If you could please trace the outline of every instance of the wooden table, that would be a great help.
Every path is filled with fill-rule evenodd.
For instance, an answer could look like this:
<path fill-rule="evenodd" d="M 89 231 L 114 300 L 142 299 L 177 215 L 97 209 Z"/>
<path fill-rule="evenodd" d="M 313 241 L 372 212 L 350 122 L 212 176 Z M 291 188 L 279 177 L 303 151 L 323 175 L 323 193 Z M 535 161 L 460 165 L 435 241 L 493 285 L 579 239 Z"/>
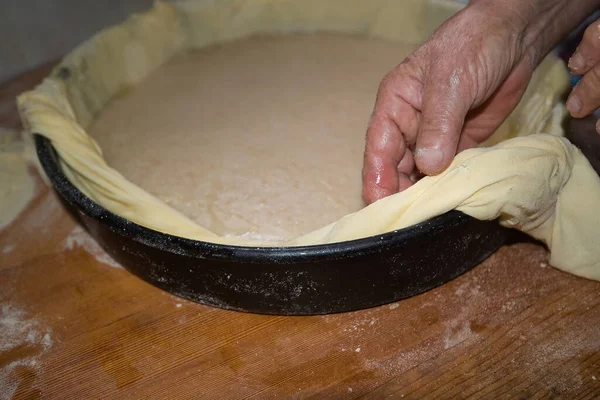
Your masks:
<path fill-rule="evenodd" d="M 359 312 L 317 317 L 284 317 L 255 315 L 225 311 L 187 302 L 153 287 L 120 268 L 63 211 L 52 192 L 40 185 L 38 193 L 20 216 L 0 234 L 0 397 L 68 399 L 109 398 L 276 399 L 293 398 L 329 399 L 436 398 L 598 398 L 600 394 L 600 284 L 565 274 L 547 266 L 547 252 L 535 244 L 519 244 L 504 248 L 476 268 L 444 286 L 400 302 Z M 0 126 L 19 130 L 19 121 L 12 103 L 16 94 L 36 84 L 50 69 L 48 65 L 0 86 Z"/>

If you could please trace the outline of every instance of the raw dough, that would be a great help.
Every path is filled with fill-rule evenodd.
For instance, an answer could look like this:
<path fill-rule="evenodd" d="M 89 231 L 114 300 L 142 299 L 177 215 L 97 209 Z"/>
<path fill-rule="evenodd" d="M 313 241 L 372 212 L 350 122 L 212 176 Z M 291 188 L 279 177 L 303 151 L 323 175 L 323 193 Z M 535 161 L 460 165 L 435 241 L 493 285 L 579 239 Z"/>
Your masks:
<path fill-rule="evenodd" d="M 89 129 L 90 135 L 98 142 L 108 163 L 128 179 L 169 204 L 199 224 L 221 235 L 241 236 L 265 240 L 289 240 L 333 222 L 364 207 L 361 197 L 361 171 L 366 127 L 381 77 L 407 55 L 413 47 L 393 42 L 338 35 L 318 35 L 261 36 L 245 39 L 199 51 L 184 52 L 167 62 L 129 93 L 111 102 Z"/>
<path fill-rule="evenodd" d="M 262 32 L 329 30 L 378 36 L 394 39 L 409 37 L 415 31 L 403 29 L 403 23 L 412 28 L 422 21 L 425 1 L 409 0 L 401 8 L 398 1 L 330 0 L 258 0 L 254 2 L 223 1 L 215 2 L 184 2 L 182 6 L 159 3 L 148 13 L 134 18 L 93 38 L 68 56 L 52 75 L 35 90 L 19 97 L 19 109 L 28 132 L 37 132 L 51 139 L 60 157 L 65 174 L 84 193 L 108 209 L 139 224 L 164 232 L 209 242 L 261 246 L 265 242 L 220 236 L 202 227 L 129 181 L 106 163 L 98 146 L 83 129 L 113 96 L 128 90 L 179 51 Z M 600 249 L 595 238 L 600 221 L 600 179 L 580 152 L 561 135 L 560 123 L 565 111 L 559 98 L 568 86 L 568 78 L 564 67 L 554 56 L 549 56 L 538 73 L 522 102 L 497 133 L 501 142 L 493 147 L 474 149 L 461 153 L 442 175 L 423 179 L 407 191 L 384 199 L 317 231 L 285 243 L 289 245 L 310 245 L 358 238 L 407 227 L 454 208 L 481 219 L 499 219 L 502 224 L 519 229 L 547 243 L 551 251 L 551 262 L 553 266 L 587 278 L 600 279 Z"/>
<path fill-rule="evenodd" d="M 27 161 L 23 149 L 23 144 L 12 132 L 8 132 L 0 127 L 0 230 L 12 222 L 22 211 L 33 197 L 35 193 L 35 183 L 28 171 Z"/>
<path fill-rule="evenodd" d="M 464 151 L 455 158 L 450 167 L 438 176 L 426 177 L 401 194 L 385 198 L 331 225 L 296 240 L 294 244 L 328 243 L 375 235 L 413 225 L 454 209 L 482 220 L 498 220 L 503 226 L 518 229 L 547 244 L 551 251 L 550 265 L 584 277 L 600 280 L 600 249 L 598 245 L 597 232 L 600 225 L 600 214 L 596 211 L 600 205 L 600 179 L 583 154 L 565 138 L 549 134 L 534 134 L 508 140 L 489 148 L 481 148 Z"/>

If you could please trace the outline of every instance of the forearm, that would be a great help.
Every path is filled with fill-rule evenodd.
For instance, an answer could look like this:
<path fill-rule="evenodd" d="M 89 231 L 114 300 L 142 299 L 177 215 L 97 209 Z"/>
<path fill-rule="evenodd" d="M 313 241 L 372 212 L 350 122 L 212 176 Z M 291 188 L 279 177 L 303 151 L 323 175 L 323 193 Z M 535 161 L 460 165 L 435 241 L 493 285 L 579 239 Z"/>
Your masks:
<path fill-rule="evenodd" d="M 535 65 L 570 32 L 574 29 L 600 6 L 600 0 L 470 0 L 470 6 L 478 7 L 490 14 L 499 14 L 505 17 L 520 32 L 522 43 L 523 53 L 530 56 Z"/>

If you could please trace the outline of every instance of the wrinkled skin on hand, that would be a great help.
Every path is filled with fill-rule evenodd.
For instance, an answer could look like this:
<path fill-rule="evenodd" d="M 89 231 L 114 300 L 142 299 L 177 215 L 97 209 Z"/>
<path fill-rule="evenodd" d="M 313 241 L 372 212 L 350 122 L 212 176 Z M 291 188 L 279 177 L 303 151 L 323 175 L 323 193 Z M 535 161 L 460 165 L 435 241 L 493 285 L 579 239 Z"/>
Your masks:
<path fill-rule="evenodd" d="M 600 108 L 600 19 L 588 26 L 585 32 L 582 41 L 568 63 L 573 74 L 582 76 L 580 81 L 571 93 L 567 102 L 567 107 L 572 116 L 576 118 L 583 118 L 593 113 L 596 109 Z M 600 134 L 600 119 L 596 125 L 596 129 Z"/>
<path fill-rule="evenodd" d="M 476 146 L 491 136 L 522 98 L 535 66 L 535 56 L 525 43 L 523 30 L 517 25 L 518 18 L 506 19 L 482 7 L 471 6 L 454 16 L 438 29 L 433 36 L 386 76 L 381 83 L 368 129 L 363 170 L 363 197 L 367 204 L 403 190 L 412 185 L 421 174 L 433 175 L 439 173 L 449 165 L 457 152 Z"/>

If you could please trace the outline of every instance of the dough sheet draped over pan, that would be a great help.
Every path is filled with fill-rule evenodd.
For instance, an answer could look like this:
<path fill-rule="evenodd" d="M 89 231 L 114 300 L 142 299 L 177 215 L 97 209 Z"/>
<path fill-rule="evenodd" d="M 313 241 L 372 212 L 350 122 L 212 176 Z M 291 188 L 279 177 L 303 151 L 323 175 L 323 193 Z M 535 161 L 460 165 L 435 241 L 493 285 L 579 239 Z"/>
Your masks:
<path fill-rule="evenodd" d="M 34 90 L 21 95 L 18 100 L 20 112 L 27 132 L 40 134 L 50 139 L 57 150 L 64 173 L 78 189 L 107 209 L 138 224 L 161 232 L 208 242 L 259 247 L 269 245 L 301 246 L 336 242 L 376 235 L 410 226 L 454 209 L 483 220 L 499 220 L 502 225 L 518 229 L 546 243 L 551 251 L 551 265 L 583 277 L 600 280 L 600 252 L 595 235 L 600 225 L 600 180 L 580 151 L 564 138 L 561 126 L 565 111 L 560 99 L 569 85 L 565 66 L 552 54 L 543 61 L 519 106 L 483 147 L 461 152 L 447 170 L 437 176 L 424 178 L 405 192 L 386 198 L 323 228 L 283 243 L 263 243 L 242 238 L 220 236 L 200 226 L 159 199 L 130 182 L 104 161 L 102 151 L 86 130 L 92 120 L 112 98 L 132 88 L 179 51 L 206 46 L 258 33 L 288 33 L 329 31 L 419 43 L 436 27 L 431 21 L 441 21 L 457 10 L 434 1 L 350 0 L 223 0 L 219 1 L 185 1 L 171 4 L 157 2 L 152 10 L 132 17 L 122 24 L 102 31 L 70 53 L 48 78 Z"/>

